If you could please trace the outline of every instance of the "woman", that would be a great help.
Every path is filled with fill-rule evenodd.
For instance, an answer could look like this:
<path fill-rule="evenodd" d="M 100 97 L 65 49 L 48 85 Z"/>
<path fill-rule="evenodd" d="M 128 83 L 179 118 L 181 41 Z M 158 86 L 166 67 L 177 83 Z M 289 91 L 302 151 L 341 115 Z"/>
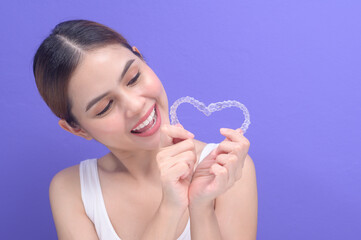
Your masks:
<path fill-rule="evenodd" d="M 54 113 L 60 118 L 59 125 L 66 131 L 89 140 L 94 139 L 107 147 L 111 152 L 98 159 L 89 159 L 61 171 L 52 178 L 49 190 L 52 211 L 59 239 L 191 239 L 255 239 L 257 226 L 257 191 L 254 164 L 248 154 L 249 142 L 242 134 L 240 130 L 221 129 L 221 133 L 227 138 L 219 144 L 208 144 L 194 139 L 194 135 L 179 125 L 175 126 L 169 125 L 167 95 L 159 79 L 147 64 L 136 47 L 131 47 L 121 35 L 108 27 L 94 22 L 83 20 L 73 20 L 58 24 L 40 46 L 35 55 L 33 67 L 36 83 L 42 97 Z"/>

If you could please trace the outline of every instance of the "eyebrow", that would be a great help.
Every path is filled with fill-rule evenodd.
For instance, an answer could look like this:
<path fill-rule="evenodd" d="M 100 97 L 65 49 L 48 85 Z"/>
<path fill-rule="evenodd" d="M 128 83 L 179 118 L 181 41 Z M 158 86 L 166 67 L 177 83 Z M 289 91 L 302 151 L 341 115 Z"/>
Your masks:
<path fill-rule="evenodd" d="M 102 99 L 107 95 L 109 94 L 109 90 L 108 92 L 104 93 L 90 101 L 87 105 L 86 110 L 86 112 L 94 105 Z M 132 60 L 128 60 L 127 63 L 126 63 L 120 78 L 119 81 L 119 82 L 121 81 L 128 70 L 133 62 L 136 60 L 134 59 L 130 59 Z"/>

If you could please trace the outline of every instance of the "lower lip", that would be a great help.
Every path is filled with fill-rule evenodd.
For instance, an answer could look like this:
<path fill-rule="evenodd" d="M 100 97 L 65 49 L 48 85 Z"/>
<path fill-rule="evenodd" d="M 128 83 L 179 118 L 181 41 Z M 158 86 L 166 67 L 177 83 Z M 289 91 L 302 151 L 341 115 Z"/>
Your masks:
<path fill-rule="evenodd" d="M 155 107 L 157 118 L 156 116 L 156 121 L 153 127 L 149 129 L 144 132 L 140 133 L 131 133 L 133 134 L 140 137 L 147 137 L 152 135 L 157 132 L 160 127 L 161 123 L 161 118 L 158 107 L 157 106 Z"/>

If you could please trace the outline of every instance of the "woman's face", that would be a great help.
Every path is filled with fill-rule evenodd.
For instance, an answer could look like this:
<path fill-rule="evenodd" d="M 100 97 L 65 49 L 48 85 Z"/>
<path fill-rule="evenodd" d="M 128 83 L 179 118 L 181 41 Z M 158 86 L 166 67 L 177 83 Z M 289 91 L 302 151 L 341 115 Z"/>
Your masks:
<path fill-rule="evenodd" d="M 72 107 L 71 111 L 84 131 L 91 137 L 111 149 L 125 150 L 129 151 L 142 149 L 149 150 L 155 149 L 159 146 L 160 136 L 160 124 L 169 123 L 168 112 L 168 102 L 166 93 L 161 82 L 156 75 L 148 65 L 128 49 L 119 45 L 111 45 L 92 51 L 86 52 L 80 62 L 70 80 L 68 91 Z M 155 132 L 151 135 L 147 136 L 142 136 L 131 132 L 139 122 L 143 122 L 143 118 L 148 116 L 155 106 L 156 108 L 156 118 L 155 125 L 148 132 Z M 149 126 L 154 125 L 152 120 Z"/>

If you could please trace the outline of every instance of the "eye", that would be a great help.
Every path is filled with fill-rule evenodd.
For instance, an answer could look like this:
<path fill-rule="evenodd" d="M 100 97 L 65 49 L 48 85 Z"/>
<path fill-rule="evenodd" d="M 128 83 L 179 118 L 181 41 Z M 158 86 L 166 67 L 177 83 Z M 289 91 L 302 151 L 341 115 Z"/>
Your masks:
<path fill-rule="evenodd" d="M 97 114 L 96 115 L 96 116 L 100 116 L 107 112 L 108 110 L 111 106 L 113 102 L 113 100 L 110 100 L 108 104 L 102 111 Z"/>
<path fill-rule="evenodd" d="M 128 85 L 132 85 L 136 83 L 140 75 L 140 72 L 138 72 L 135 76 L 135 77 L 131 79 L 128 83 Z"/>

